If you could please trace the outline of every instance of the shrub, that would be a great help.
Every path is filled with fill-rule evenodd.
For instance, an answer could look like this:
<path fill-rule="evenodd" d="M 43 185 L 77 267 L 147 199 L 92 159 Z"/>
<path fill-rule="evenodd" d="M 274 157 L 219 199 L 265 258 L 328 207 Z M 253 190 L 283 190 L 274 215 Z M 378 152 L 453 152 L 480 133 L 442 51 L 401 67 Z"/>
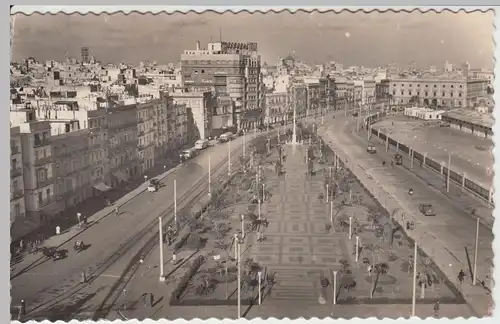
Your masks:
<path fill-rule="evenodd" d="M 189 237 L 191 233 L 187 233 L 183 235 L 179 241 L 174 244 L 173 249 L 176 252 L 185 244 Z"/>
<path fill-rule="evenodd" d="M 189 268 L 182 278 L 180 280 L 176 289 L 172 292 L 171 299 L 179 300 L 182 294 L 188 285 L 191 279 L 205 261 L 205 257 L 201 255 L 200 255 L 192 262 Z"/>

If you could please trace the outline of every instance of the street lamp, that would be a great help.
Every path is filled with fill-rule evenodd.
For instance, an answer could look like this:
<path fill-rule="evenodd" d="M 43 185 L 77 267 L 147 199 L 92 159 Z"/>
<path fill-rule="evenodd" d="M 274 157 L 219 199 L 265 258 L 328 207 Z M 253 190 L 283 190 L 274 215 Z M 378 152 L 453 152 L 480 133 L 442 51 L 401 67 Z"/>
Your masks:
<path fill-rule="evenodd" d="M 209 154 L 208 159 L 208 194 L 210 197 L 211 193 L 211 157 Z"/>
<path fill-rule="evenodd" d="M 163 250 L 163 233 L 162 220 L 162 216 L 158 217 L 159 223 L 159 235 L 160 255 L 160 276 L 159 278 L 160 282 L 164 282 L 166 278 L 165 279 L 164 270 Z"/>
<path fill-rule="evenodd" d="M 337 271 L 333 271 L 333 280 L 334 278 L 333 287 L 333 304 L 336 305 L 337 289 Z"/>

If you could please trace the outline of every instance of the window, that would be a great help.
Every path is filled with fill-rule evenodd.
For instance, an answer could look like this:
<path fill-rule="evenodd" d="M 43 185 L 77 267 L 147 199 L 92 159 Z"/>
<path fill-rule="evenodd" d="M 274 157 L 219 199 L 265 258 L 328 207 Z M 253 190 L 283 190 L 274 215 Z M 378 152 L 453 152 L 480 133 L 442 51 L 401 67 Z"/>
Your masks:
<path fill-rule="evenodd" d="M 434 88 L 438 87 L 436 86 L 438 85 L 434 85 Z"/>
<path fill-rule="evenodd" d="M 460 97 L 462 97 L 462 93 L 460 91 L 459 96 Z"/>
<path fill-rule="evenodd" d="M 48 188 L 46 190 L 46 196 L 49 197 L 51 196 L 51 190 L 52 189 Z"/>
<path fill-rule="evenodd" d="M 20 211 L 20 205 L 21 204 L 17 203 L 15 205 L 14 211 L 15 209 L 15 215 L 16 217 L 20 216 L 21 212 Z"/>
<path fill-rule="evenodd" d="M 445 96 L 445 92 L 443 90 L 442 94 L 443 98 Z"/>
<path fill-rule="evenodd" d="M 454 85 L 449 86 L 452 88 L 454 88 Z"/>
<path fill-rule="evenodd" d="M 452 92 L 450 92 L 450 97 L 453 97 L 454 93 Z"/>
<path fill-rule="evenodd" d="M 417 84 L 417 87 L 420 87 L 420 84 Z"/>
<path fill-rule="evenodd" d="M 425 92 L 425 96 L 427 97 L 428 96 L 428 92 Z"/>
<path fill-rule="evenodd" d="M 43 202 L 43 194 L 42 192 L 38 192 L 38 203 L 40 206 Z"/>
<path fill-rule="evenodd" d="M 433 92 L 433 96 L 436 97 L 437 93 L 435 92 Z"/>
<path fill-rule="evenodd" d="M 428 88 L 428 85 L 426 83 L 425 87 Z"/>

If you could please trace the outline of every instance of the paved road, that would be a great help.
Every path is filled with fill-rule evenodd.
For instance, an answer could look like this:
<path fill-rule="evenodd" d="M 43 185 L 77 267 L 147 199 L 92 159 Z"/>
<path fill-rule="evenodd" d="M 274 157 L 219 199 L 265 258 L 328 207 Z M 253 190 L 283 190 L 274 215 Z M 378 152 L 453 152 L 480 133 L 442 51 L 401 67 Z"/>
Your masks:
<path fill-rule="evenodd" d="M 90 275 L 94 274 L 116 279 L 134 256 L 151 235 L 146 235 L 155 230 L 157 226 L 151 231 L 141 232 L 151 222 L 167 210 L 173 207 L 173 198 L 174 194 L 173 181 L 177 178 L 177 194 L 179 205 L 179 211 L 183 207 L 181 201 L 183 197 L 196 184 L 208 174 L 208 156 L 211 155 L 212 181 L 220 174 L 227 174 L 227 161 L 228 143 L 208 149 L 197 157 L 184 163 L 162 181 L 166 185 L 156 193 L 143 192 L 125 204 L 120 207 L 120 216 L 112 214 L 104 218 L 87 230 L 81 233 L 77 238 L 91 245 L 88 249 L 77 254 L 72 249 L 72 245 L 76 238 L 60 247 L 69 250 L 68 258 L 55 262 L 49 261 L 43 262 L 11 280 L 12 288 L 12 304 L 17 305 L 22 298 L 26 300 L 28 313 L 35 304 L 46 303 L 50 304 L 60 296 L 65 299 L 64 291 L 68 292 L 79 282 L 81 271 L 85 271 Z M 233 151 L 240 150 L 243 138 L 238 138 L 230 144 Z M 16 267 L 17 271 L 21 270 L 32 259 L 28 258 Z M 208 181 L 205 177 L 203 181 L 204 185 L 198 191 L 207 190 Z M 221 167 L 216 171 L 218 163 L 222 163 Z M 113 273 L 109 273 L 108 269 L 114 269 Z M 58 290 L 63 286 L 63 291 Z"/>
<path fill-rule="evenodd" d="M 491 139 L 485 139 L 450 128 L 445 128 L 434 125 L 422 126 L 423 121 L 408 120 L 408 118 L 398 117 L 385 119 L 373 125 L 374 129 L 384 129 L 389 131 L 391 137 L 398 140 L 420 152 L 427 152 L 429 157 L 438 162 L 448 163 L 448 152 L 451 152 L 451 158 L 453 169 L 461 173 L 465 172 L 466 175 L 475 181 L 481 182 L 487 189 L 492 185 L 493 179 L 492 166 L 493 168 L 493 156 L 491 151 L 493 144 Z"/>
<path fill-rule="evenodd" d="M 390 161 L 395 152 L 385 153 L 383 144 L 377 142 L 378 150 L 377 154 L 371 155 L 366 152 L 367 138 L 364 132 L 358 133 L 353 131 L 354 125 L 349 121 L 337 120 L 335 124 L 320 130 L 326 132 L 329 141 L 342 148 L 351 161 L 356 165 L 359 172 L 363 169 L 366 174 L 383 187 L 384 192 L 379 191 L 379 199 L 384 206 L 389 199 L 396 200 L 412 213 L 405 219 L 415 220 L 417 232 L 429 236 L 426 241 L 421 242 L 424 249 L 436 262 L 452 281 L 456 282 L 456 276 L 461 268 L 469 274 L 469 261 L 473 262 L 476 219 L 471 218 L 469 205 L 480 208 L 481 204 L 467 193 L 463 193 L 455 187 L 450 194 L 444 195 L 444 181 L 429 171 L 423 170 L 418 170 L 418 176 L 401 167 L 382 166 L 382 161 Z M 477 272 L 480 279 L 485 281 L 490 288 L 492 283 L 485 277 L 490 275 L 493 255 L 491 246 L 493 239 L 491 228 L 480 223 L 479 231 L 478 266 Z M 483 303 L 474 309 L 481 309 L 481 315 L 485 314 L 488 307 L 487 303 L 491 298 L 483 288 L 470 286 L 470 275 L 463 290 L 469 303 Z M 437 211 L 437 217 L 425 217 L 418 212 L 418 203 L 431 203 Z M 482 208 L 479 216 L 483 217 L 485 225 L 491 224 L 491 210 Z M 407 194 L 408 188 L 413 188 L 415 193 L 412 198 Z M 441 266 L 445 259 L 447 263 L 447 269 Z M 407 167 L 410 163 L 405 159 L 404 163 Z M 336 135 L 328 137 L 328 132 Z M 416 164 L 413 168 L 420 168 Z M 390 198 L 384 193 L 389 193 Z"/>

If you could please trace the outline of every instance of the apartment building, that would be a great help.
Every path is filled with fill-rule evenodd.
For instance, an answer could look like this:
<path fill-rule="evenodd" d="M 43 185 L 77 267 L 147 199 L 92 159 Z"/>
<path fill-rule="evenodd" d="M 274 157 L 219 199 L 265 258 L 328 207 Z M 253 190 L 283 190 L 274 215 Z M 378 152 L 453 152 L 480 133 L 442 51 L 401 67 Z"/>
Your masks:
<path fill-rule="evenodd" d="M 46 121 L 33 121 L 19 124 L 21 134 L 22 158 L 24 169 L 23 175 L 25 195 L 25 201 L 26 217 L 39 224 L 48 222 L 54 213 L 61 209 L 54 193 L 54 184 L 51 143 L 51 130 L 50 123 Z"/>
<path fill-rule="evenodd" d="M 195 141 L 198 139 L 205 139 L 209 137 L 212 129 L 212 117 L 216 103 L 216 99 L 212 97 L 212 93 L 208 90 L 203 92 L 179 92 L 171 93 L 173 100 L 179 105 L 183 105 L 187 108 L 186 113 L 188 113 L 187 120 L 188 118 L 188 130 L 190 141 Z"/>
<path fill-rule="evenodd" d="M 266 109 L 265 117 L 266 115 L 264 122 L 267 124 L 272 124 L 284 122 L 286 121 L 286 116 L 288 105 L 288 99 L 287 92 L 283 92 L 275 91 L 270 90 L 265 96 L 265 111 Z"/>
<path fill-rule="evenodd" d="M 12 127 L 10 130 L 10 177 L 11 177 L 10 184 L 10 221 L 11 225 L 16 221 L 20 221 L 22 222 L 25 217 L 24 187 L 23 172 L 23 168 L 22 149 L 20 127 Z"/>
<path fill-rule="evenodd" d="M 156 115 L 156 109 L 159 101 L 155 100 L 144 103 L 138 103 L 137 106 L 137 152 L 139 171 L 142 174 L 155 165 L 155 130 L 157 126 Z"/>
<path fill-rule="evenodd" d="M 174 151 L 180 149 L 192 141 L 188 136 L 188 109 L 186 105 L 177 103 L 173 98 L 174 105 L 172 110 L 167 110 L 167 122 L 168 144 L 169 149 Z"/>
<path fill-rule="evenodd" d="M 228 94 L 235 102 L 234 114 L 238 128 L 252 128 L 262 122 L 262 110 L 260 106 L 264 96 L 261 85 L 261 58 L 257 51 L 257 43 L 225 42 L 216 42 L 208 43 L 208 49 L 201 49 L 198 41 L 196 50 L 185 50 L 181 57 L 181 68 L 184 87 L 191 91 L 200 91 L 213 90 L 218 94 L 223 95 Z"/>
<path fill-rule="evenodd" d="M 120 183 L 124 183 L 137 176 L 141 173 L 138 163 L 138 125 L 137 104 L 135 100 L 127 100 L 121 104 L 108 108 L 107 121 L 108 153 L 108 171 L 110 175 L 110 185 L 113 187 Z"/>
<path fill-rule="evenodd" d="M 166 156 L 168 153 L 168 135 L 167 112 L 168 110 L 172 110 L 174 105 L 173 99 L 166 92 L 160 92 L 160 97 L 155 105 L 154 112 L 155 110 L 154 118 L 155 128 L 154 126 L 155 152 L 155 156 Z"/>
<path fill-rule="evenodd" d="M 91 157 L 92 153 L 91 144 L 93 142 L 92 133 L 89 129 L 85 129 L 58 135 L 51 137 L 51 145 L 53 162 L 54 194 L 57 200 L 62 201 L 60 213 L 67 208 L 78 205 L 87 199 L 94 196 L 93 181 L 91 174 L 93 167 Z"/>

